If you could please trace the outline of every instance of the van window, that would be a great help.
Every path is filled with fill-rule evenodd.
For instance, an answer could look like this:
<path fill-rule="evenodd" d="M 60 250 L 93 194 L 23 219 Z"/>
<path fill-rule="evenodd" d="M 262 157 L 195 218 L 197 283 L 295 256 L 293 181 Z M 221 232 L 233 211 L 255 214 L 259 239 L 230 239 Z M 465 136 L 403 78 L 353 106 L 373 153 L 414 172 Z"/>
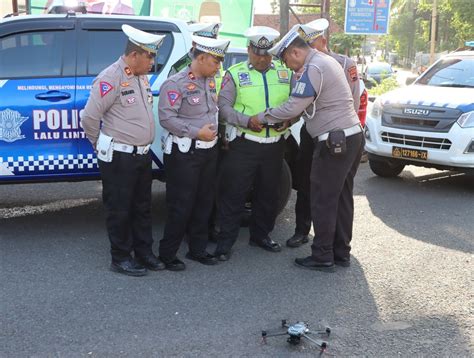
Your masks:
<path fill-rule="evenodd" d="M 62 75 L 62 67 L 65 31 L 44 31 L 42 32 L 35 32 L 14 34 L 0 39 L 0 78 L 6 78 L 10 79 L 15 78 L 53 77 Z"/>
<path fill-rule="evenodd" d="M 78 50 L 79 57 L 82 53 L 87 57 L 79 59 L 78 76 L 95 76 L 114 62 L 124 53 L 127 41 L 125 34 L 121 31 L 100 31 L 88 30 L 85 41 L 81 41 Z M 167 62 L 173 46 L 173 38 L 171 34 L 167 33 L 162 45 L 159 49 L 155 62 L 154 68 L 149 72 L 154 73 L 160 72 L 162 68 Z"/>

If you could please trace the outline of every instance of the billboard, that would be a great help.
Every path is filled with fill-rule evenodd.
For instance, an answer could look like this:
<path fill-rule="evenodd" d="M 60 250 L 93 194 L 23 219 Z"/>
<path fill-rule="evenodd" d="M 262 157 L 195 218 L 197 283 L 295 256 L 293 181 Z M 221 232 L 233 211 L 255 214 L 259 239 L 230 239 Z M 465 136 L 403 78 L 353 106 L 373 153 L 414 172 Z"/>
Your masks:
<path fill-rule="evenodd" d="M 253 0 L 176 0 L 172 1 L 152 0 L 151 13 L 153 16 L 177 18 L 187 22 L 219 22 L 223 24 L 218 37 L 231 39 L 231 46 L 236 47 L 245 47 L 247 44 L 246 38 L 242 34 L 248 27 L 252 26 L 253 20 Z"/>
<path fill-rule="evenodd" d="M 377 35 L 382 35 L 387 34 L 389 23 L 390 0 L 347 0 L 346 3 L 345 29 L 345 33 L 350 34 Z"/>
<path fill-rule="evenodd" d="M 61 1 L 55 0 L 30 0 L 31 12 L 33 14 L 38 14 L 45 13 L 51 5 L 60 4 L 70 5 L 74 3 L 81 3 L 85 4 L 88 11 L 92 13 L 107 14 L 141 15 L 150 15 L 150 4 L 151 0 L 79 0 L 71 1 L 65 0 Z"/>

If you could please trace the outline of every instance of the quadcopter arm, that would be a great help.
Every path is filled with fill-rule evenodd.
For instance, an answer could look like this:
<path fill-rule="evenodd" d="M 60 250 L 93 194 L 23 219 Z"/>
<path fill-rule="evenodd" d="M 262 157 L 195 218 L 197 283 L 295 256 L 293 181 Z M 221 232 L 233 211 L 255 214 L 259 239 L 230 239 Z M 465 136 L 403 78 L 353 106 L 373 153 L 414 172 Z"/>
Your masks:
<path fill-rule="evenodd" d="M 280 336 L 287 335 L 287 332 L 286 331 L 284 332 L 270 333 L 269 335 L 266 331 L 262 331 L 262 338 L 272 337 L 276 336 Z"/>
<path fill-rule="evenodd" d="M 322 340 L 316 339 L 314 339 L 305 334 L 302 336 L 304 337 L 313 343 L 317 345 L 323 349 L 323 350 L 327 348 L 327 342 Z"/>

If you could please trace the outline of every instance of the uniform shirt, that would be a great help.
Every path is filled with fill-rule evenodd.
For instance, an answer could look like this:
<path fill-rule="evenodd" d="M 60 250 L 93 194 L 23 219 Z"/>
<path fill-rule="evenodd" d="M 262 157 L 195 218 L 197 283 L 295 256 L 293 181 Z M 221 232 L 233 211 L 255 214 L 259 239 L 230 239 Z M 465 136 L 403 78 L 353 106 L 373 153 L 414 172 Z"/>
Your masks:
<path fill-rule="evenodd" d="M 335 53 L 331 51 L 327 54 L 333 58 L 341 65 L 343 69 L 348 83 L 351 90 L 352 95 L 354 102 L 354 108 L 357 112 L 359 110 L 360 102 L 360 86 L 359 79 L 356 62 L 348 57 L 343 55 Z"/>
<path fill-rule="evenodd" d="M 229 124 L 239 126 L 244 128 L 248 127 L 249 116 L 237 111 L 233 108 L 237 95 L 237 88 L 232 76 L 228 71 L 223 78 L 219 95 L 218 99 L 219 115 L 220 119 L 224 121 Z M 269 67 L 265 72 L 271 69 L 274 69 L 274 65 L 272 62 Z M 248 63 L 249 70 L 253 69 L 252 64 Z"/>
<path fill-rule="evenodd" d="M 213 124 L 217 125 L 217 99 L 216 84 L 213 77 L 201 78 L 197 78 L 192 72 L 190 67 L 187 68 L 172 76 L 165 81 L 161 87 L 158 106 L 160 125 L 171 133 L 180 137 L 185 137 L 196 139 L 199 131 L 205 124 Z"/>
<path fill-rule="evenodd" d="M 277 108 L 269 109 L 259 115 L 259 120 L 263 122 L 278 123 L 301 115 L 305 121 L 308 133 L 314 138 L 335 129 L 345 129 L 357 124 L 359 120 L 354 108 L 352 95 L 344 74 L 343 70 L 337 61 L 323 53 L 310 50 L 305 60 L 302 72 L 295 76 L 296 81 L 289 100 Z"/>
<path fill-rule="evenodd" d="M 155 134 L 155 127 L 152 109 L 153 99 L 147 76 L 135 76 L 122 58 L 101 72 L 94 81 L 90 96 L 81 117 L 81 124 L 90 142 L 95 147 L 100 131 L 109 136 L 113 137 L 115 142 L 139 146 L 147 145 L 153 142 Z M 102 128 L 99 127 L 102 120 Z"/>

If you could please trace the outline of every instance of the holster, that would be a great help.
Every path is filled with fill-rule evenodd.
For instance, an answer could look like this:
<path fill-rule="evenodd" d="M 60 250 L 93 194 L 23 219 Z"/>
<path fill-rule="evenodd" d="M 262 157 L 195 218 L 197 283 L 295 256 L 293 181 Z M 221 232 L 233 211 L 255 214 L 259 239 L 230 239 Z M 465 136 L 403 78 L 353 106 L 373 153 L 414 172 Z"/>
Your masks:
<path fill-rule="evenodd" d="M 326 141 L 326 144 L 328 148 L 331 155 L 335 156 L 339 156 L 345 154 L 347 150 L 346 143 L 346 138 L 345 134 L 343 130 L 334 130 L 336 131 L 329 132 L 328 137 Z"/>

